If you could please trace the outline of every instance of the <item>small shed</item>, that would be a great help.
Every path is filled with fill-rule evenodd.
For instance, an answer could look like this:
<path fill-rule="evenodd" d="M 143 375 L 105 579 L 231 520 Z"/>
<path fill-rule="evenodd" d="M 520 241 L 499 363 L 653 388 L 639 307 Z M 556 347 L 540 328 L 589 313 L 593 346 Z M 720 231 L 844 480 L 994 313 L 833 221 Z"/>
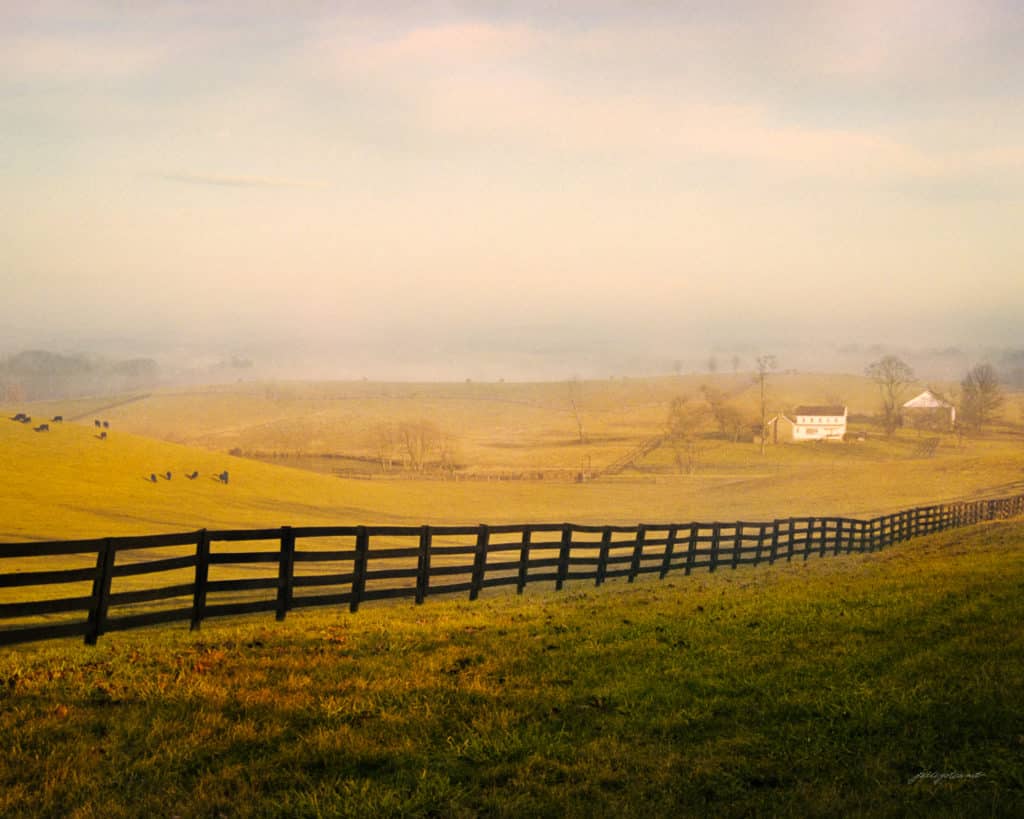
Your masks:
<path fill-rule="evenodd" d="M 952 403 L 947 401 L 934 391 L 930 389 L 926 390 L 903 404 L 903 413 L 906 420 L 912 426 L 919 428 L 941 430 L 950 430 L 955 427 L 956 419 L 956 410 Z"/>

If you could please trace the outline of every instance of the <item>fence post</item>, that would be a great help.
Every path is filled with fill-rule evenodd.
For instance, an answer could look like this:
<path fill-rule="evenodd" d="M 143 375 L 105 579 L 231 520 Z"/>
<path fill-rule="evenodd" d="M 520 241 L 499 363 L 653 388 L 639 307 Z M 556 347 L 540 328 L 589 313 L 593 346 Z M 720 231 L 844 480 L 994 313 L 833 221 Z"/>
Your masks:
<path fill-rule="evenodd" d="M 709 563 L 709 572 L 715 572 L 719 561 L 720 545 L 720 524 L 716 522 L 712 526 L 712 532 L 711 553 Z"/>
<path fill-rule="evenodd" d="M 733 544 L 731 563 L 731 569 L 735 570 L 739 563 L 743 538 L 743 527 L 744 525 L 742 521 L 737 521 L 735 525 L 735 530 Z"/>
<path fill-rule="evenodd" d="M 471 586 L 468 598 L 472 601 L 477 599 L 483 582 L 486 567 L 487 551 L 489 540 L 489 527 L 485 524 L 480 524 L 474 554 L 474 562 L 471 577 Z"/>
<path fill-rule="evenodd" d="M 633 583 L 639 571 L 646 537 L 646 525 L 642 524 L 638 524 L 634 547 L 628 577 L 628 582 Z"/>
<path fill-rule="evenodd" d="M 826 555 L 828 542 L 828 528 L 829 518 L 822 518 L 819 522 L 820 546 L 819 557 L 825 557 Z"/>
<path fill-rule="evenodd" d="M 600 586 L 605 582 L 606 578 L 608 560 L 612 535 L 612 531 L 610 526 L 605 526 L 603 530 L 600 544 L 598 562 L 595 581 L 595 586 Z"/>
<path fill-rule="evenodd" d="M 355 546 L 356 554 L 354 559 L 352 589 L 350 604 L 350 612 L 356 613 L 365 591 L 369 544 L 369 534 L 366 526 L 360 525 L 357 529 Z"/>
<path fill-rule="evenodd" d="M 804 545 L 803 560 L 808 561 L 810 554 L 813 544 L 813 536 L 815 524 L 815 518 L 812 517 L 808 519 L 804 535 Z"/>
<path fill-rule="evenodd" d="M 197 542 L 194 588 L 193 611 L 190 630 L 199 630 L 205 612 L 210 554 L 210 542 L 209 533 L 205 528 L 198 531 Z"/>
<path fill-rule="evenodd" d="M 794 537 L 795 522 L 794 518 L 790 517 L 787 523 L 788 527 L 787 536 L 787 552 L 786 559 L 790 563 L 794 555 L 795 548 Z"/>
<path fill-rule="evenodd" d="M 759 565 L 761 561 L 764 544 L 766 536 L 767 524 L 763 523 L 759 524 L 754 563 L 755 566 Z"/>
<path fill-rule="evenodd" d="M 432 536 L 430 525 L 422 525 L 420 531 L 420 535 L 417 559 L 417 569 L 415 599 L 415 604 L 419 605 L 423 603 L 429 588 Z"/>
<path fill-rule="evenodd" d="M 88 618 L 88 629 L 84 637 L 85 645 L 95 645 L 99 637 L 103 632 L 109 604 L 110 591 L 115 552 L 111 538 L 105 538 L 97 551 L 96 574 L 93 581 L 92 596 Z"/>
<path fill-rule="evenodd" d="M 556 584 L 556 590 L 562 590 L 568 571 L 569 559 L 571 545 L 572 529 L 570 523 L 564 523 L 563 526 L 559 553 Z"/>
<path fill-rule="evenodd" d="M 517 594 L 522 594 L 527 583 L 528 577 L 528 568 L 530 552 L 531 536 L 532 532 L 529 526 L 525 526 L 523 530 L 521 541 L 517 586 Z"/>
<path fill-rule="evenodd" d="M 769 558 L 769 565 L 773 565 L 777 558 L 779 542 L 779 528 L 780 520 L 774 519 L 772 526 L 771 544 Z"/>
<path fill-rule="evenodd" d="M 698 526 L 696 522 L 691 522 L 688 540 L 688 545 L 686 562 L 685 567 L 685 575 L 690 575 L 694 566 L 696 555 L 698 531 Z"/>
<path fill-rule="evenodd" d="M 659 577 L 663 579 L 667 574 L 671 567 L 671 561 L 673 556 L 678 526 L 672 525 L 669 529 L 667 534 L 662 566 L 660 572 Z"/>
<path fill-rule="evenodd" d="M 283 621 L 291 605 L 294 571 L 295 537 L 291 526 L 282 526 L 281 531 L 279 561 L 279 572 L 277 598 L 276 621 Z"/>

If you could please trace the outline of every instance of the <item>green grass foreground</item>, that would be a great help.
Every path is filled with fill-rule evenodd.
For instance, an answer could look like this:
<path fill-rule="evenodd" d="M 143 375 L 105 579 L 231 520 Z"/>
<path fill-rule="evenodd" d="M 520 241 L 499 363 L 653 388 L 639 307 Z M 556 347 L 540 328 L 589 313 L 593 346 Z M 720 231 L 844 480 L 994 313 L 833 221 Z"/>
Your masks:
<path fill-rule="evenodd" d="M 1011 521 L 960 530 L 868 554 L 591 588 L 572 584 L 562 593 L 496 594 L 480 601 L 368 606 L 354 616 L 335 611 L 292 615 L 283 625 L 256 619 L 233 625 L 205 625 L 201 633 L 164 629 L 110 635 L 94 650 L 69 643 L 7 650 L 0 657 L 0 815 L 103 816 L 439 816 L 1024 815 L 1024 523 Z"/>

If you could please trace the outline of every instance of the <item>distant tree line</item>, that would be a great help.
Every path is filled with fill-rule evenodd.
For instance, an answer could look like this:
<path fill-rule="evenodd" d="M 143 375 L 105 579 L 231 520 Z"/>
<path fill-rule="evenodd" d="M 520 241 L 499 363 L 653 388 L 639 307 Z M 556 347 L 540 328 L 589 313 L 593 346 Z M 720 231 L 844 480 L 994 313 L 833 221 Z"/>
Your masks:
<path fill-rule="evenodd" d="M 11 402 L 74 397 L 84 395 L 120 392 L 153 387 L 161 377 L 158 363 L 150 358 L 138 358 L 115 360 L 81 354 L 68 355 L 42 350 L 27 350 L 0 359 L 0 400 Z"/>

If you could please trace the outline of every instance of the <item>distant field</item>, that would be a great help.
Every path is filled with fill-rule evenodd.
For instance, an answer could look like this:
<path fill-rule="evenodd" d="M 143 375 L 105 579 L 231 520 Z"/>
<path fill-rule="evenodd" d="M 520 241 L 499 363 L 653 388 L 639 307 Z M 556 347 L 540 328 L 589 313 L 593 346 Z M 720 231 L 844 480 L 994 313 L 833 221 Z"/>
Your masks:
<path fill-rule="evenodd" d="M 381 423 L 428 420 L 453 438 L 459 470 L 469 474 L 513 472 L 542 469 L 601 469 L 645 438 L 663 432 L 670 400 L 678 395 L 701 401 L 701 388 L 706 385 L 721 391 L 753 424 L 759 416 L 758 389 L 750 373 L 524 384 L 393 384 L 368 382 L 244 383 L 180 391 L 163 391 L 107 409 L 96 410 L 113 399 L 41 404 L 39 414 L 62 412 L 66 415 L 98 413 L 124 431 L 223 452 L 236 449 L 250 454 L 305 456 L 294 463 L 327 472 L 341 468 L 374 472 L 373 428 Z M 770 378 L 769 405 L 774 411 L 802 403 L 845 402 L 853 414 L 871 414 L 877 410 L 877 387 L 866 378 L 844 375 L 779 375 Z M 321 454 L 351 456 L 364 461 L 310 459 Z M 580 444 L 573 401 L 588 442 Z"/>
<path fill-rule="evenodd" d="M 430 417 L 443 427 L 459 430 L 463 457 L 481 477 L 488 472 L 536 468 L 577 469 L 585 457 L 600 467 L 662 428 L 668 400 L 678 393 L 694 394 L 707 377 L 585 382 L 576 386 L 590 443 L 574 443 L 575 423 L 568 405 L 569 384 L 382 385 L 373 383 L 232 385 L 186 393 L 159 394 L 120 404 L 124 397 L 0 408 L 6 414 L 26 409 L 38 418 L 60 413 L 83 421 L 53 425 L 50 433 L 35 433 L 27 426 L 0 419 L 0 540 L 139 534 L 194 529 L 339 523 L 488 523 L 569 520 L 582 523 L 621 523 L 774 517 L 806 513 L 861 516 L 991 492 L 1010 494 L 1024 482 L 1024 439 L 1012 424 L 1019 396 L 1011 396 L 1001 428 L 977 440 L 944 435 L 933 458 L 915 455 L 922 436 L 906 429 L 890 440 L 874 436 L 864 443 L 770 446 L 763 458 L 753 444 L 703 439 L 694 475 L 678 475 L 667 447 L 656 450 L 620 476 L 579 484 L 563 480 L 352 480 L 266 463 L 226 455 L 226 450 L 242 444 L 263 450 L 360 453 L 360 434 L 377 418 Z M 771 384 L 775 403 L 824 400 L 844 389 L 853 411 L 873 408 L 875 386 L 861 377 L 776 376 Z M 750 404 L 755 398 L 749 376 L 726 376 L 716 385 Z M 99 441 L 91 422 L 94 416 L 111 421 L 110 440 Z M 150 483 L 147 477 L 171 470 L 173 480 Z M 226 468 L 231 476 L 227 487 L 212 477 Z M 193 482 L 183 477 L 195 469 L 202 475 Z"/>
<path fill-rule="evenodd" d="M 953 531 L 876 553 L 601 587 L 570 585 L 565 593 L 488 594 L 480 601 L 366 606 L 355 617 L 332 610 L 292 614 L 285 623 L 206 624 L 197 634 L 178 627 L 109 635 L 93 650 L 70 642 L 6 650 L 0 659 L 0 815 L 507 816 L 1024 816 L 1024 671 L 1023 524 L 1016 520 Z"/>

